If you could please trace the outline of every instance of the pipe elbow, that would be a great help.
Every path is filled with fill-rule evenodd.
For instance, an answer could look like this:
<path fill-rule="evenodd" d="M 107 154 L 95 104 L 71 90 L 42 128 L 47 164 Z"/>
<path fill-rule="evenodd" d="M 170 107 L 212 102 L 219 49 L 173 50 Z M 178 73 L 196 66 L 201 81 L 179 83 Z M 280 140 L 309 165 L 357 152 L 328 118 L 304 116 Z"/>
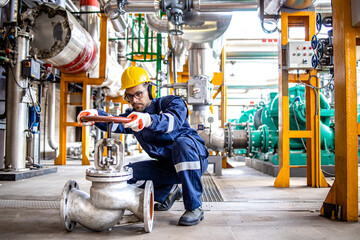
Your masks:
<path fill-rule="evenodd" d="M 72 231 L 77 223 L 78 223 L 87 228 L 95 231 L 99 231 L 112 228 L 120 219 L 124 215 L 124 210 L 122 209 L 115 210 L 103 209 L 94 206 L 90 198 L 90 195 L 78 189 L 78 186 L 75 181 L 68 181 L 64 188 L 63 195 L 61 201 L 61 216 L 62 222 L 65 227 L 68 231 Z"/>
<path fill-rule="evenodd" d="M 151 30 L 156 32 L 159 33 L 168 33 L 170 28 L 168 20 L 165 20 L 161 19 L 154 14 L 146 14 L 145 16 L 145 20 L 147 24 L 147 25 Z"/>

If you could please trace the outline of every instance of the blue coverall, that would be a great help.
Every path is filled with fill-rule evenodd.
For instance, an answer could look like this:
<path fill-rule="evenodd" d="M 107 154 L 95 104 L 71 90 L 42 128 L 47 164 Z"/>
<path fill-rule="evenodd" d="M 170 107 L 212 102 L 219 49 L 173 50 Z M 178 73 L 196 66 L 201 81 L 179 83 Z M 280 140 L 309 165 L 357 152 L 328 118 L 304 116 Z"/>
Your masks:
<path fill-rule="evenodd" d="M 124 128 L 122 124 L 114 124 L 112 131 L 118 133 L 130 133 L 134 135 L 142 147 L 148 155 L 156 160 L 143 161 L 130 164 L 128 165 L 133 168 L 133 179 L 129 179 L 129 183 L 134 183 L 138 180 L 152 180 L 154 184 L 155 200 L 161 203 L 165 201 L 172 188 L 173 184 L 182 184 L 184 205 L 186 210 L 193 210 L 201 206 L 201 195 L 203 190 L 201 181 L 201 177 L 208 167 L 208 152 L 204 145 L 204 141 L 195 130 L 191 128 L 187 120 L 188 114 L 188 110 L 183 100 L 178 96 L 170 96 L 172 95 L 153 99 L 150 105 L 142 112 L 150 114 L 153 122 L 150 127 L 146 128 L 138 132 L 133 131 L 129 128 Z M 106 124 L 102 123 L 96 123 L 95 125 L 106 132 Z M 125 113 L 119 116 L 127 117 L 134 109 L 127 109 Z M 99 110 L 99 115 L 104 116 L 108 115 L 106 112 Z"/>

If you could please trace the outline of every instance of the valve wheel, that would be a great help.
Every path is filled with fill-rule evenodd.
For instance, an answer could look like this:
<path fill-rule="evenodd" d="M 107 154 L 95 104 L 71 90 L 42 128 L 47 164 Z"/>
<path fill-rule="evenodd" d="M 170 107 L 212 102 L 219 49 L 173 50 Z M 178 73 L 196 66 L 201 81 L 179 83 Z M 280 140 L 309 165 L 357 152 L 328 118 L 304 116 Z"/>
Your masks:
<path fill-rule="evenodd" d="M 315 70 L 316 69 L 319 63 L 319 60 L 317 55 L 313 55 L 311 60 L 312 64 L 312 66 Z"/>
<path fill-rule="evenodd" d="M 311 45 L 312 49 L 314 49 L 315 50 L 318 44 L 318 39 L 316 35 L 313 35 L 311 39 Z"/>
<path fill-rule="evenodd" d="M 316 16 L 316 28 L 319 33 L 322 27 L 322 17 L 320 13 L 319 12 Z"/>
<path fill-rule="evenodd" d="M 70 232 L 73 231 L 76 225 L 76 222 L 71 221 L 67 215 L 68 211 L 67 206 L 68 208 L 68 201 L 69 193 L 74 189 L 79 189 L 79 187 L 76 181 L 72 180 L 69 180 L 65 185 L 63 189 L 60 205 L 60 215 L 62 224 L 65 228 L 66 230 Z"/>
<path fill-rule="evenodd" d="M 154 211 L 154 189 L 152 181 L 146 181 L 144 192 L 143 212 L 144 220 L 144 226 L 145 232 L 149 233 L 151 232 L 153 227 Z"/>

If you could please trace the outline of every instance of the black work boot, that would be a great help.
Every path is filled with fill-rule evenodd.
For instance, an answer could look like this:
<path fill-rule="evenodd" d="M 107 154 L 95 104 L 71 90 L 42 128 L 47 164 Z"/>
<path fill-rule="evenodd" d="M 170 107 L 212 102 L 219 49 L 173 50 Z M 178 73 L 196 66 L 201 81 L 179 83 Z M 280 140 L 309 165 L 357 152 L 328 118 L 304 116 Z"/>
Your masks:
<path fill-rule="evenodd" d="M 182 196 L 182 189 L 177 185 L 174 191 L 170 193 L 169 194 L 166 198 L 164 202 L 162 203 L 155 203 L 154 206 L 154 210 L 157 211 L 166 211 L 170 209 L 173 205 L 176 200 L 179 200 Z"/>
<path fill-rule="evenodd" d="M 204 211 L 203 211 L 200 206 L 199 208 L 192 210 L 193 211 L 186 210 L 179 220 L 178 224 L 181 225 L 186 226 L 190 226 L 199 224 L 202 219 L 203 221 L 204 215 Z"/>

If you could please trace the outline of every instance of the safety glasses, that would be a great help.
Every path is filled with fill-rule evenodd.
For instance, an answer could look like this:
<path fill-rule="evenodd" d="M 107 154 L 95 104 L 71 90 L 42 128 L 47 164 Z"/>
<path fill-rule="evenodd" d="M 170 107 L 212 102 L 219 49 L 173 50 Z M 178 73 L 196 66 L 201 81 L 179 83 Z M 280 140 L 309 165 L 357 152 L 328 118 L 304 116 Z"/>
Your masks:
<path fill-rule="evenodd" d="M 143 91 L 139 91 L 134 94 L 134 95 L 126 93 L 125 91 L 125 94 L 124 99 L 129 102 L 133 100 L 135 96 L 136 99 L 139 99 L 143 97 L 143 93 L 147 90 L 145 88 Z"/>

